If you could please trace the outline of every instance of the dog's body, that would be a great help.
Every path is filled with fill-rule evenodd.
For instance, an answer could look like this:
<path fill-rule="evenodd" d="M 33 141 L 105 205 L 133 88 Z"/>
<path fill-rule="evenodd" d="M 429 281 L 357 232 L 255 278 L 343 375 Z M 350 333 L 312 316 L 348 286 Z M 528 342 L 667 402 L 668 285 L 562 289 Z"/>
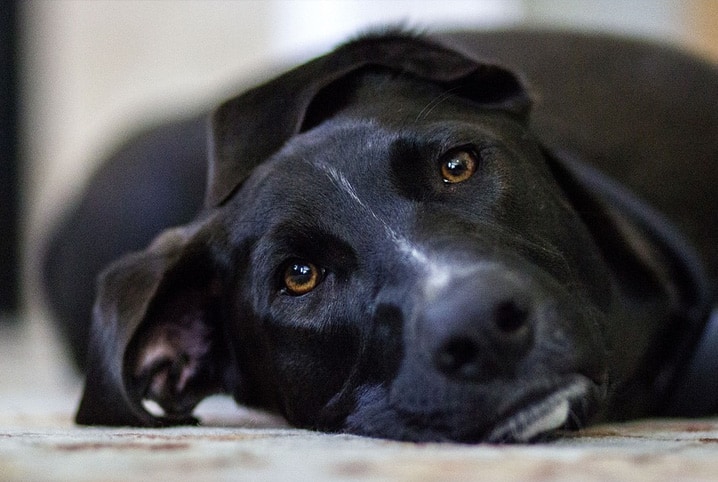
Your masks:
<path fill-rule="evenodd" d="M 520 33 L 444 35 L 441 40 L 467 56 L 410 36 L 391 34 L 360 39 L 224 104 L 214 114 L 206 207 L 191 223 L 162 233 L 148 248 L 117 261 L 102 275 L 95 312 L 87 384 L 77 421 L 94 424 L 166 424 L 190 422 L 193 406 L 210 393 L 231 393 L 238 402 L 276 410 L 297 426 L 409 440 L 526 441 L 563 426 L 581 426 L 592 420 L 663 414 L 706 414 L 718 409 L 709 359 L 690 360 L 714 305 L 718 260 L 718 221 L 712 189 L 718 179 L 718 74 L 713 67 L 661 48 L 597 37 Z M 196 168 L 201 149 L 177 159 Z M 157 401 L 164 413 L 149 414 L 142 400 Z M 58 285 L 59 262 L 56 255 L 49 265 Z M 696 394 L 690 378 L 699 379 L 707 390 Z M 539 98 L 529 122 L 531 96 Z M 595 168 L 624 183 L 622 188 Z M 685 243 L 671 222 L 691 241 Z"/>

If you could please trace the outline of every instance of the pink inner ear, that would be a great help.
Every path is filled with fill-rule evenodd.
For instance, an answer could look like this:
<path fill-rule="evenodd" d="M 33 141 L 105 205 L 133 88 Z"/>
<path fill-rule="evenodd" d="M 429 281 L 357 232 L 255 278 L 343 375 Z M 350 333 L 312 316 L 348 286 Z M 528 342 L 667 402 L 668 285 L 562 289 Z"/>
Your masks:
<path fill-rule="evenodd" d="M 193 358 L 177 351 L 175 347 L 163 339 L 147 346 L 147 349 L 143 351 L 134 372 L 135 377 L 141 378 L 151 372 L 151 380 L 148 387 L 148 397 L 155 399 L 165 394 L 180 393 L 186 388 L 190 379 L 198 370 L 197 358 Z"/>
<path fill-rule="evenodd" d="M 216 388 L 211 377 L 201 375 L 211 373 L 212 329 L 207 325 L 205 301 L 205 296 L 201 291 L 185 291 L 182 296 L 172 300 L 175 303 L 168 303 L 156 314 L 160 315 L 147 320 L 152 326 L 140 333 L 134 363 L 130 364 L 131 373 L 136 380 L 144 380 L 145 388 L 144 398 L 156 401 L 169 415 L 188 411 L 204 396 Z"/>

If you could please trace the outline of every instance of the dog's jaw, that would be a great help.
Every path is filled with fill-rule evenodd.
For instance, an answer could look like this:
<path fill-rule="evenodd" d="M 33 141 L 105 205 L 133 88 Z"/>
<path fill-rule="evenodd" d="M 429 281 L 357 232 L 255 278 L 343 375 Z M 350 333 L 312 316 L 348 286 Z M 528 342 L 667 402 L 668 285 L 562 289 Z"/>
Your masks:
<path fill-rule="evenodd" d="M 564 379 L 564 383 L 551 390 L 547 384 L 535 391 L 505 401 L 505 408 L 492 416 L 490 420 L 479 420 L 484 411 L 478 410 L 478 405 L 444 407 L 444 412 L 439 409 L 427 413 L 407 411 L 391 401 L 390 391 L 381 386 L 364 387 L 358 398 L 358 404 L 344 422 L 341 431 L 353 434 L 407 441 L 428 442 L 489 443 L 495 444 L 535 442 L 545 436 L 550 437 L 555 430 L 576 428 L 588 422 L 596 402 L 597 388 L 587 377 L 577 374 Z M 496 400 L 493 406 L 503 403 Z"/>
<path fill-rule="evenodd" d="M 538 436 L 559 428 L 565 425 L 569 418 L 572 401 L 584 397 L 589 390 L 588 381 L 583 378 L 579 378 L 564 388 L 532 404 L 509 418 L 494 428 L 485 439 L 490 442 L 503 442 L 507 441 L 522 442 L 528 442 Z"/>

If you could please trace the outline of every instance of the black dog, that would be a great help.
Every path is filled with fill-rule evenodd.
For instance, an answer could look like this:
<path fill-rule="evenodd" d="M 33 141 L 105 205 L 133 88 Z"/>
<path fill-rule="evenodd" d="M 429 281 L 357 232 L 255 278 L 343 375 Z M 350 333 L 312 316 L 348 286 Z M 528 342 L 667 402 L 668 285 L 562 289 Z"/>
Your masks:
<path fill-rule="evenodd" d="M 597 37 L 517 32 L 444 35 L 439 43 L 400 33 L 368 35 L 225 103 L 212 116 L 209 174 L 204 209 L 189 224 L 165 231 L 146 248 L 112 264 L 101 276 L 89 351 L 87 387 L 76 419 L 83 424 L 161 425 L 191 423 L 195 404 L 212 393 L 230 393 L 240 403 L 276 410 L 297 426 L 407 440 L 529 441 L 560 427 L 580 427 L 591 421 L 666 414 L 706 414 L 718 409 L 717 382 L 710 357 L 690 358 L 718 346 L 707 324 L 715 300 L 718 224 L 713 189 L 718 179 L 718 75 L 713 67 L 663 48 Z M 48 264 L 57 292 L 60 261 L 55 255 Z M 668 222 L 675 223 L 697 248 L 695 253 Z M 146 400 L 156 401 L 162 413 L 147 411 Z M 532 97 L 539 101 L 529 118 Z"/>

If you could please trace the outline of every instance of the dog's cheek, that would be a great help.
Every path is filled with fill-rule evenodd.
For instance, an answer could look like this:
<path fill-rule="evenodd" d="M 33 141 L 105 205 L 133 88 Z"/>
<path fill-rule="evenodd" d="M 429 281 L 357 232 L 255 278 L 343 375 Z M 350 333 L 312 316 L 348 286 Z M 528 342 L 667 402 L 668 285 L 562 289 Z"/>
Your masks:
<path fill-rule="evenodd" d="M 601 254 L 585 224 L 554 178 L 538 145 L 530 136 L 508 146 L 504 155 L 508 157 L 504 164 L 506 168 L 502 169 L 499 201 L 496 207 L 501 226 L 509 228 L 515 240 L 506 240 L 531 262 L 545 271 L 562 284 L 579 290 L 604 309 L 609 306 L 611 299 L 611 278 Z"/>
<path fill-rule="evenodd" d="M 359 345 L 357 334 L 345 324 L 338 324 L 327 330 L 319 331 L 275 324 L 265 334 L 279 400 L 279 407 L 283 414 L 292 424 L 305 427 L 326 429 L 329 427 L 320 427 L 324 422 L 318 418 L 325 407 L 343 387 L 349 377 L 358 355 Z"/>

